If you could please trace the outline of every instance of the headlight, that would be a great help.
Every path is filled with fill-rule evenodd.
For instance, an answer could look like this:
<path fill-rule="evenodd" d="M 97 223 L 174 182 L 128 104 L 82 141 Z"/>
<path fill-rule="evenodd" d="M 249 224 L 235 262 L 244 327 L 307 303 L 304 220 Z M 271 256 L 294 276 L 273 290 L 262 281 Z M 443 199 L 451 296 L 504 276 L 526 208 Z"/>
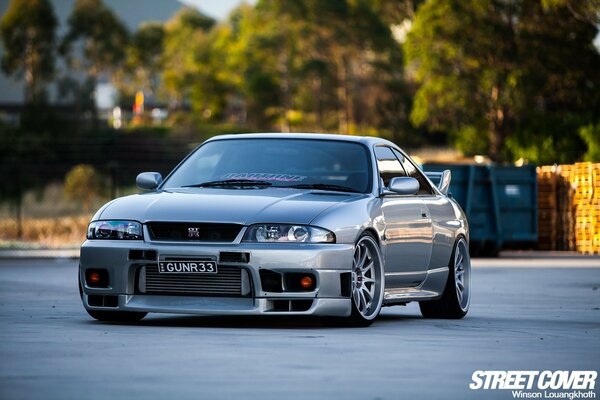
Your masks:
<path fill-rule="evenodd" d="M 133 240 L 143 240 L 142 226 L 139 222 L 131 221 L 96 221 L 89 224 L 87 232 L 87 239 L 110 239 Z"/>
<path fill-rule="evenodd" d="M 290 242 L 315 243 L 335 243 L 335 236 L 333 232 L 320 228 L 310 226 L 298 225 L 276 224 L 257 224 L 249 227 L 243 239 L 246 242 L 281 242 L 285 243 Z"/>

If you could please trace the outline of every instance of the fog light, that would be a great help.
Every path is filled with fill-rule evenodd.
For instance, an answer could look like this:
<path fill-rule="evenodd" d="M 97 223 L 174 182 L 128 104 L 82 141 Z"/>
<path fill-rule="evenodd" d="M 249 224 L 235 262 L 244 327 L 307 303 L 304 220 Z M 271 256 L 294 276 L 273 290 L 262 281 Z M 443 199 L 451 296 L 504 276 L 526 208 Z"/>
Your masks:
<path fill-rule="evenodd" d="M 316 276 L 311 273 L 291 272 L 293 273 L 284 273 L 284 291 L 295 292 L 307 292 L 315 290 L 316 284 Z"/>
<path fill-rule="evenodd" d="M 97 272 L 91 272 L 88 277 L 89 283 L 93 284 L 95 285 L 100 283 L 101 279 L 101 277 L 99 273 Z"/>
<path fill-rule="evenodd" d="M 85 273 L 85 279 L 87 287 L 106 288 L 109 286 L 109 280 L 108 271 L 104 269 L 88 269 Z"/>
<path fill-rule="evenodd" d="M 314 281 L 312 277 L 307 275 L 305 276 L 303 276 L 300 281 L 300 285 L 305 289 L 311 289 L 313 286 Z"/>

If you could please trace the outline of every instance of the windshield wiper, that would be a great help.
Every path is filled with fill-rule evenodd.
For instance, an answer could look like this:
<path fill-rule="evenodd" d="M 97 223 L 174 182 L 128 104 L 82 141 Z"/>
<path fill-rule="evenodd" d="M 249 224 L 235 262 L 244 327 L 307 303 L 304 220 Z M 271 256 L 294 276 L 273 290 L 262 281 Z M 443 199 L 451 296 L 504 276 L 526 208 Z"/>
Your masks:
<path fill-rule="evenodd" d="M 222 180 L 212 181 L 201 183 L 188 185 L 184 185 L 181 187 L 210 187 L 233 186 L 270 186 L 273 184 L 270 182 L 261 180 L 243 179 L 230 179 L 226 180 Z"/>
<path fill-rule="evenodd" d="M 313 189 L 328 190 L 335 191 L 348 192 L 361 193 L 357 190 L 349 187 L 339 185 L 331 184 L 313 183 L 315 184 L 299 184 L 287 186 L 284 187 L 304 189 Z"/>

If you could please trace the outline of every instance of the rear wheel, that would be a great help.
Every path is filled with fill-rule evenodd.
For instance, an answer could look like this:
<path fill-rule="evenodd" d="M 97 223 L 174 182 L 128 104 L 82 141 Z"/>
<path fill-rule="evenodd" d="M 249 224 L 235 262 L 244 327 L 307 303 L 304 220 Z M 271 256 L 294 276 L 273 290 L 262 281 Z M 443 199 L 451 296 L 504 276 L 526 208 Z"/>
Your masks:
<path fill-rule="evenodd" d="M 445 288 L 442 296 L 439 300 L 425 301 L 419 303 L 422 315 L 427 318 L 458 319 L 462 318 L 467 314 L 470 303 L 471 266 L 468 246 L 466 240 L 462 237 L 456 242 L 449 265 L 449 273 Z"/>
<path fill-rule="evenodd" d="M 379 247 L 374 237 L 370 233 L 366 233 L 356 242 L 352 264 L 351 278 L 352 308 L 352 312 L 346 323 L 352 326 L 368 326 L 372 324 L 380 312 L 383 301 L 384 293 L 384 278 L 382 258 Z"/>

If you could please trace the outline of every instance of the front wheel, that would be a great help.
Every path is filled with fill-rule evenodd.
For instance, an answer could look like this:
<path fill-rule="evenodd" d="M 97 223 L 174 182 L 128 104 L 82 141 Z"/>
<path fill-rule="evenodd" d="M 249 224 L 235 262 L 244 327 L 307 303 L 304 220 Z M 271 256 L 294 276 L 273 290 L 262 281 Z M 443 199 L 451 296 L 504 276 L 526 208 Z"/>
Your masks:
<path fill-rule="evenodd" d="M 471 267 L 469 251 L 468 245 L 465 239 L 461 237 L 456 243 L 452 255 L 449 265 L 449 272 L 445 288 L 441 298 L 437 300 L 423 301 L 419 303 L 420 308 L 422 315 L 426 318 L 457 319 L 463 318 L 467 313 L 470 305 Z"/>
<path fill-rule="evenodd" d="M 356 242 L 352 264 L 351 278 L 352 307 L 352 311 L 351 315 L 347 321 L 350 326 L 368 326 L 372 324 L 380 312 L 382 306 L 384 295 L 384 277 L 382 256 L 378 245 L 374 237 L 370 234 L 366 233 Z"/>

